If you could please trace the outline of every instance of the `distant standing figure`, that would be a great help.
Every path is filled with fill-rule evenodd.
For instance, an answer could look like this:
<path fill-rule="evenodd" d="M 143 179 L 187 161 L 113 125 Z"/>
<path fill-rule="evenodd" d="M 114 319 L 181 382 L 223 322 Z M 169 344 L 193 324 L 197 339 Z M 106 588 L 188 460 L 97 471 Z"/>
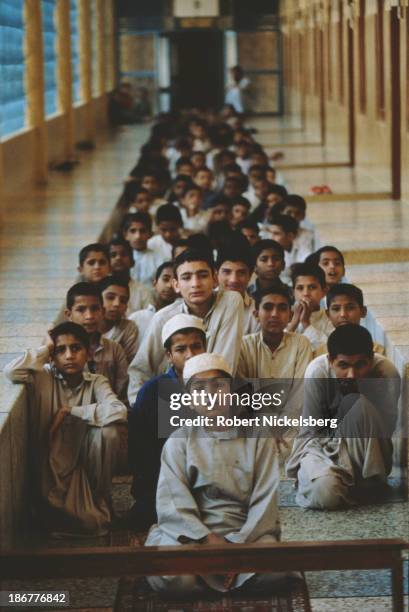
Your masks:
<path fill-rule="evenodd" d="M 250 82 L 244 75 L 243 69 L 239 66 L 234 66 L 231 70 L 231 81 L 228 86 L 225 99 L 225 103 L 233 106 L 236 112 L 243 113 L 247 110 L 246 106 L 247 92 Z"/>

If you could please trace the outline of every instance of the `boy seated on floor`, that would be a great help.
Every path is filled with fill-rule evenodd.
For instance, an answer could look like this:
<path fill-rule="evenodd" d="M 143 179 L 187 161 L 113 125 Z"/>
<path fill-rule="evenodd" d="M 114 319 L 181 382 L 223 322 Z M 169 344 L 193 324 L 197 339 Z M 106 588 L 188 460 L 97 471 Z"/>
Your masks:
<path fill-rule="evenodd" d="M 327 308 L 326 313 L 334 328 L 350 323 L 359 325 L 367 314 L 367 309 L 365 305 L 362 290 L 354 285 L 346 283 L 340 283 L 331 287 L 326 296 L 326 300 Z M 323 343 L 315 349 L 315 357 L 327 352 L 327 344 Z M 385 353 L 384 347 L 376 342 L 374 342 L 374 353 L 381 354 Z"/>
<path fill-rule="evenodd" d="M 148 240 L 148 248 L 153 250 L 157 254 L 159 265 L 164 261 L 168 261 L 172 256 L 172 246 L 180 239 L 183 226 L 183 222 L 181 213 L 178 207 L 172 204 L 163 204 L 157 210 L 155 220 L 158 233 Z"/>
<path fill-rule="evenodd" d="M 291 309 L 292 299 L 289 288 L 278 285 L 260 291 L 255 293 L 255 306 L 254 315 L 260 326 L 260 331 L 246 335 L 242 339 L 241 347 L 237 370 L 237 376 L 241 378 L 278 379 L 303 379 L 307 367 L 313 356 L 310 342 L 305 336 L 286 330 L 292 315 Z"/>
<path fill-rule="evenodd" d="M 213 184 L 214 178 L 212 170 L 206 167 L 204 167 L 195 171 L 194 176 L 194 183 L 201 188 L 203 197 L 203 203 L 202 207 L 205 211 L 213 199 L 216 193 L 213 189 Z"/>
<path fill-rule="evenodd" d="M 205 232 L 209 218 L 209 212 L 202 210 L 203 198 L 203 194 L 202 189 L 197 185 L 193 183 L 187 185 L 180 199 L 180 212 L 182 219 L 185 232 L 190 234 L 200 232 Z"/>
<path fill-rule="evenodd" d="M 272 395 L 277 388 L 284 393 L 281 406 L 277 409 L 268 408 L 267 412 L 275 410 L 288 417 L 299 417 L 301 413 L 303 381 L 306 369 L 313 357 L 312 349 L 309 340 L 300 334 L 285 331 L 292 314 L 291 310 L 292 298 L 288 287 L 280 285 L 255 293 L 255 316 L 261 328 L 258 333 L 253 333 L 243 336 L 236 377 L 250 380 L 255 390 L 266 392 L 269 388 Z M 294 437 L 295 431 L 284 428 L 281 433 L 287 440 Z"/>
<path fill-rule="evenodd" d="M 149 210 L 153 201 L 152 198 L 147 189 L 131 183 L 127 185 L 129 192 L 127 202 L 128 213 L 145 212 L 149 212 Z"/>
<path fill-rule="evenodd" d="M 155 502 L 157 485 L 159 475 L 161 451 L 166 440 L 166 422 L 174 412 L 170 408 L 170 394 L 184 391 L 183 380 L 183 368 L 188 359 L 206 351 L 206 335 L 202 320 L 189 314 L 179 314 L 167 321 L 162 330 L 162 342 L 169 364 L 167 372 L 153 378 L 145 383 L 139 391 L 134 405 L 132 405 L 129 414 L 129 435 L 128 452 L 129 462 L 133 475 L 132 494 L 135 500 L 129 516 L 134 529 L 144 531 L 157 521 Z M 178 416 L 191 416 L 190 407 L 178 412 Z M 159 421 L 164 425 L 159 436 Z"/>
<path fill-rule="evenodd" d="M 173 282 L 176 293 L 180 295 L 181 299 L 155 313 L 137 353 L 129 368 L 130 381 L 129 390 L 129 399 L 132 404 L 141 385 L 154 376 L 163 372 L 166 366 L 166 357 L 161 340 L 162 329 L 167 320 L 180 313 L 189 313 L 203 319 L 208 339 L 208 350 L 222 353 L 235 371 L 239 353 L 241 340 L 243 333 L 243 299 L 236 291 L 215 291 L 217 279 L 214 262 L 210 254 L 204 251 L 188 249 L 176 258 L 174 265 L 175 278 Z"/>
<path fill-rule="evenodd" d="M 255 305 L 252 297 L 247 293 L 247 289 L 254 267 L 251 250 L 245 238 L 238 235 L 232 243 L 219 251 L 216 263 L 217 275 L 220 289 L 227 291 L 235 291 L 239 293 L 243 299 L 244 312 L 243 317 L 243 334 L 249 334 L 258 331 L 259 327 L 258 323 L 253 313 Z"/>
<path fill-rule="evenodd" d="M 305 258 L 312 252 L 302 245 L 297 245 L 295 241 L 298 233 L 298 223 L 294 218 L 287 215 L 277 214 L 274 213 L 268 217 L 268 225 L 263 228 L 266 233 L 261 235 L 266 235 L 280 244 L 284 248 L 285 264 L 284 274 L 287 278 L 291 278 L 291 268 L 294 264 L 304 262 Z"/>
<path fill-rule="evenodd" d="M 305 425 L 296 439 L 286 467 L 288 476 L 295 478 L 298 486 L 296 500 L 299 505 L 306 508 L 323 509 L 334 509 L 355 504 L 366 492 L 377 495 L 385 490 L 386 479 L 392 468 L 392 435 L 396 424 L 400 391 L 400 376 L 393 363 L 384 357 L 373 353 L 373 341 L 369 332 L 360 325 L 348 324 L 337 327 L 328 338 L 328 353 L 315 358 L 308 367 L 305 376 L 303 408 L 303 419 L 326 419 L 325 423 Z"/>
<path fill-rule="evenodd" d="M 173 267 L 173 262 L 169 261 L 162 264 L 157 269 L 153 283 L 153 288 L 149 305 L 145 308 L 137 311 L 129 315 L 129 319 L 135 323 L 138 329 L 138 335 L 136 345 L 137 351 L 151 320 L 156 312 L 173 303 L 177 297 L 173 285 L 174 276 Z"/>
<path fill-rule="evenodd" d="M 345 263 L 343 254 L 340 250 L 333 246 L 325 245 L 312 254 L 306 259 L 306 263 L 319 266 L 324 270 L 327 289 L 343 281 L 345 277 Z"/>
<path fill-rule="evenodd" d="M 318 247 L 318 242 L 319 242 L 315 227 L 310 220 L 306 217 L 307 203 L 303 197 L 295 194 L 288 194 L 285 198 L 282 205 L 282 214 L 291 216 L 296 219 L 299 225 L 299 229 L 296 241 L 301 246 L 311 251 L 315 251 Z"/>
<path fill-rule="evenodd" d="M 28 385 L 30 408 L 29 414 L 30 482 L 35 511 L 35 518 L 45 529 L 62 534 L 104 535 L 111 524 L 111 484 L 116 462 L 119 445 L 119 435 L 115 423 L 126 420 L 126 408 L 113 392 L 106 378 L 98 374 L 91 374 L 86 367 L 89 357 L 89 336 L 82 326 L 69 322 L 65 322 L 52 329 L 46 339 L 46 344 L 37 349 L 30 349 L 7 365 L 4 370 L 7 378 L 13 382 Z"/>
<path fill-rule="evenodd" d="M 83 281 L 93 283 L 97 283 L 107 276 L 111 273 L 109 254 L 107 246 L 100 243 L 92 243 L 82 248 L 79 254 L 79 263 L 78 270 Z"/>
<path fill-rule="evenodd" d="M 90 372 L 104 375 L 108 380 L 112 388 L 121 401 L 127 402 L 128 373 L 127 372 L 128 364 L 124 350 L 117 342 L 103 337 L 100 332 L 104 313 L 101 292 L 98 285 L 82 282 L 72 286 L 67 292 L 65 316 L 70 321 L 82 326 L 88 334 L 89 340 L 87 368 Z"/>
<path fill-rule="evenodd" d="M 136 353 L 138 340 L 138 328 L 134 322 L 126 318 L 126 314 L 129 300 L 129 289 L 127 281 L 119 276 L 114 275 L 104 278 L 99 285 L 103 300 L 103 317 L 100 330 L 105 338 L 116 342 L 123 348 L 128 364 L 131 362 Z"/>
<path fill-rule="evenodd" d="M 130 245 L 133 251 L 133 256 L 135 264 L 131 272 L 133 279 L 149 287 L 151 287 L 155 272 L 158 266 L 163 260 L 160 254 L 156 251 L 148 247 L 148 241 L 152 234 L 152 221 L 151 216 L 147 213 L 135 213 L 128 214 L 124 217 L 121 228 L 121 233 L 123 237 Z"/>
<path fill-rule="evenodd" d="M 256 243 L 260 241 L 259 230 L 258 224 L 250 219 L 251 218 L 247 218 L 236 227 L 236 231 L 238 231 L 245 236 L 249 243 L 252 248 Z"/>
<path fill-rule="evenodd" d="M 236 229 L 248 218 L 250 209 L 250 202 L 244 197 L 240 196 L 240 197 L 232 201 L 231 212 L 231 216 L 230 223 L 232 228 Z"/>
<path fill-rule="evenodd" d="M 281 538 L 277 498 L 279 482 L 278 452 L 274 437 L 245 436 L 239 427 L 218 426 L 214 422 L 217 416 L 228 416 L 231 408 L 225 396 L 231 391 L 232 372 L 229 365 L 219 354 L 203 353 L 190 358 L 184 365 L 183 377 L 189 391 L 219 392 L 224 399 L 210 413 L 214 421 L 208 425 L 195 427 L 183 426 L 172 434 L 163 447 L 157 493 L 158 524 L 151 527 L 145 546 L 169 546 L 185 543 L 220 546 L 220 555 L 224 547 L 237 543 L 275 543 Z M 246 590 L 270 591 L 295 578 L 295 574 L 273 573 L 258 574 L 229 572 L 227 567 L 224 575 L 150 576 L 146 579 L 155 591 L 172 594 L 196 596 L 211 592 L 227 592 L 245 585 Z M 192 406 L 199 415 L 209 416 L 208 405 Z"/>
<path fill-rule="evenodd" d="M 140 310 L 149 306 L 152 298 L 150 290 L 144 285 L 131 278 L 131 269 L 135 264 L 132 248 L 129 243 L 121 237 L 111 240 L 108 246 L 110 262 L 112 273 L 127 281 L 129 289 L 129 299 L 127 313 L 129 315 L 136 311 Z"/>
<path fill-rule="evenodd" d="M 323 271 L 320 267 L 309 265 L 305 263 L 299 263 L 292 267 L 292 277 L 294 297 L 296 301 L 293 310 L 293 316 L 287 328 L 287 331 L 295 331 L 303 334 L 310 340 L 314 352 L 322 343 L 326 343 L 328 337 L 334 328 L 326 313 L 325 309 L 320 307 L 321 302 L 325 294 L 325 275 Z"/>
<path fill-rule="evenodd" d="M 265 239 L 258 241 L 252 248 L 252 255 L 255 266 L 254 272 L 256 279 L 249 285 L 247 290 L 250 296 L 254 298 L 255 294 L 260 291 L 270 288 L 272 285 L 283 284 L 279 276 L 283 272 L 285 263 L 284 260 L 284 251 L 280 244 L 273 240 Z"/>

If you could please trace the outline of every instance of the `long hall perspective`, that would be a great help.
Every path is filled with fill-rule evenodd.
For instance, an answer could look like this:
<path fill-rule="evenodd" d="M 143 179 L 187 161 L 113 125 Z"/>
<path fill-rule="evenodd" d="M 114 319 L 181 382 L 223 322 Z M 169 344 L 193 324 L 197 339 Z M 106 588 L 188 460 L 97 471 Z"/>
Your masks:
<path fill-rule="evenodd" d="M 409 609 L 408 368 L 409 364 L 409 0 L 0 0 L 0 609 L 88 612 L 168 611 L 401 612 Z"/>

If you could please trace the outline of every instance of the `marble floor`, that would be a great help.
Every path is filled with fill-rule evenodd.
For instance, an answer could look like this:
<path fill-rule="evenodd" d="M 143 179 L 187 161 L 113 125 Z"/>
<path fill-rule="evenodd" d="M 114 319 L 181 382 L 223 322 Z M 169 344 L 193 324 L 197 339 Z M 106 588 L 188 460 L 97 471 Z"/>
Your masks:
<path fill-rule="evenodd" d="M 3 199 L 1 211 L 0 250 L 0 368 L 23 349 L 39 345 L 46 329 L 58 315 L 67 289 L 76 279 L 77 256 L 81 247 L 97 238 L 106 222 L 122 188 L 122 182 L 136 158 L 138 147 L 146 138 L 148 126 L 132 126 L 100 139 L 96 152 L 80 153 L 81 163 L 71 174 L 51 173 L 48 186 L 40 188 L 19 188 L 18 193 Z M 334 244 L 346 253 L 348 278 L 362 287 L 370 310 L 370 320 L 374 334 L 387 347 L 387 353 L 405 374 L 409 357 L 409 223 L 409 204 L 386 199 L 364 200 L 357 194 L 364 192 L 388 191 L 384 184 L 376 184 L 361 171 L 341 167 L 283 170 L 291 190 L 306 194 L 312 184 L 328 184 L 335 190 L 357 195 L 355 200 L 329 202 L 313 201 L 308 205 L 308 215 L 318 228 L 322 243 Z M 288 506 L 283 513 L 283 538 L 288 540 L 378 537 L 409 537 L 409 504 L 401 503 L 325 514 L 307 512 Z M 352 590 L 347 597 L 317 588 L 317 578 L 312 577 L 313 610 L 319 612 L 360 609 L 365 612 L 387 610 L 391 601 L 380 592 L 376 596 L 358 597 Z M 300 132 L 296 125 L 290 122 L 280 124 L 276 121 L 267 126 L 261 122 L 257 124 L 266 145 L 299 142 Z M 284 149 L 286 157 L 282 164 L 298 163 L 303 159 L 309 162 L 334 161 L 335 152 L 304 144 L 304 148 L 290 147 Z M 0 374 L 0 435 L 21 392 L 20 388 L 7 383 Z M 109 610 L 110 602 L 103 602 L 100 609 Z"/>

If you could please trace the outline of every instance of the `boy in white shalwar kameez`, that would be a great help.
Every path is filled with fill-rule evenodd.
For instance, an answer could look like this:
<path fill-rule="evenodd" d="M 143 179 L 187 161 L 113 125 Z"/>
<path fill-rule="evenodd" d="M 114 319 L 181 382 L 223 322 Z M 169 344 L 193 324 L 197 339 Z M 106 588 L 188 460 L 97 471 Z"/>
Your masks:
<path fill-rule="evenodd" d="M 243 436 L 240 428 L 212 427 L 183 427 L 169 437 L 163 449 L 157 495 L 158 524 L 152 527 L 146 541 L 146 546 L 171 545 L 193 542 L 200 544 L 227 546 L 235 543 L 266 542 L 276 543 L 280 536 L 280 528 L 277 503 L 279 476 L 277 447 L 273 438 Z M 250 579 L 255 588 L 270 587 L 286 575 L 270 574 L 256 575 L 249 573 L 235 575 L 227 573 L 223 575 L 147 577 L 153 590 L 179 594 L 205 591 L 208 587 L 221 593 L 240 587 Z M 222 357 L 216 354 L 205 353 L 193 357 L 186 362 L 183 374 L 189 389 L 205 389 L 206 393 L 218 391 L 229 393 L 231 388 L 231 368 Z M 216 406 L 209 413 L 207 405 L 194 408 L 201 415 L 211 415 L 215 422 L 217 415 L 228 415 L 231 406 Z"/>
<path fill-rule="evenodd" d="M 31 349 L 5 366 L 5 376 L 14 383 L 24 383 L 28 388 L 29 433 L 31 454 L 30 475 L 34 505 L 38 512 L 38 518 L 48 530 L 86 535 L 104 535 L 111 522 L 110 499 L 111 483 L 120 439 L 114 423 L 126 420 L 126 408 L 113 392 L 106 378 L 102 375 L 92 374 L 84 369 L 88 360 L 89 338 L 87 332 L 79 325 L 67 321 L 51 330 L 46 344 L 37 350 Z"/>

